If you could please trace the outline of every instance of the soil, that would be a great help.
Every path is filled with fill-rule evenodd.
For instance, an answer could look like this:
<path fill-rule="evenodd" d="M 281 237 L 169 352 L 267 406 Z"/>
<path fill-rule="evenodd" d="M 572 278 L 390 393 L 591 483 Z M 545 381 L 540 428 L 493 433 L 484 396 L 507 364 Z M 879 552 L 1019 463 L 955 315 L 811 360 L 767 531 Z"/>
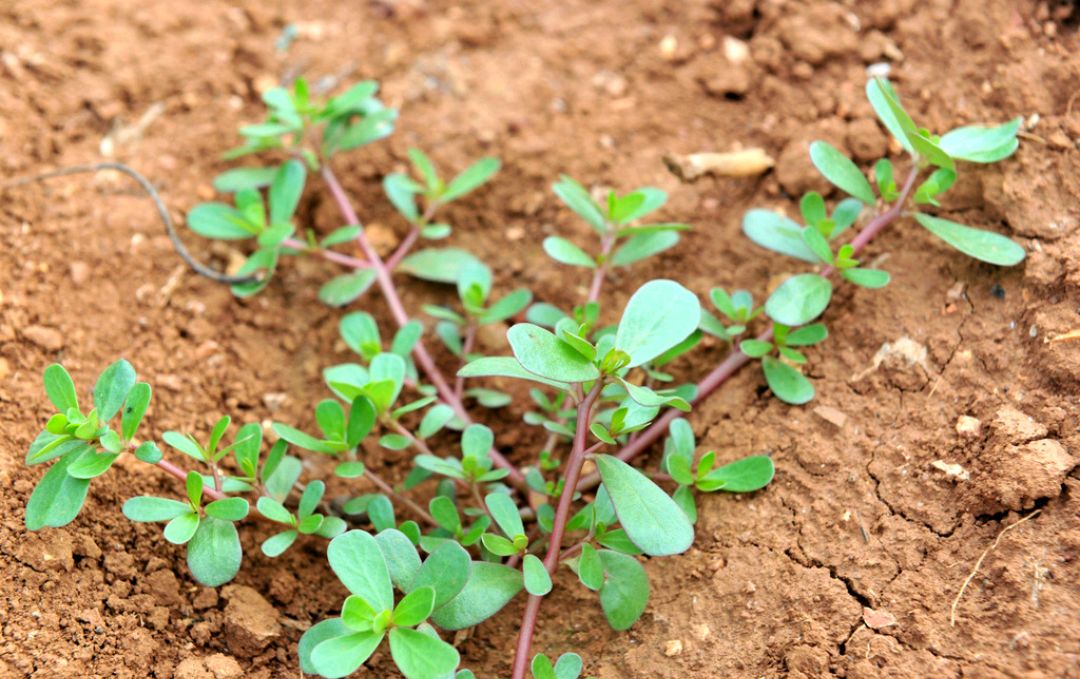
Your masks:
<path fill-rule="evenodd" d="M 796 212 L 799 191 L 821 187 L 806 157 L 807 141 L 823 137 L 864 161 L 890 149 L 862 94 L 867 65 L 885 60 L 915 117 L 934 130 L 1024 115 L 1026 132 L 1016 157 L 993 167 L 966 167 L 947 202 L 951 217 L 1016 237 L 1030 256 L 1015 270 L 982 265 L 951 251 L 907 221 L 885 232 L 868 254 L 894 274 L 885 291 L 844 290 L 826 316 L 833 334 L 809 362 L 818 397 L 809 408 L 789 408 L 768 395 L 757 371 L 744 371 L 690 417 L 700 441 L 725 459 L 770 451 L 779 470 L 774 484 L 751 496 L 705 496 L 695 545 L 687 555 L 647 563 L 654 590 L 646 615 L 627 634 L 609 631 L 593 596 L 563 572 L 542 614 L 537 650 L 580 652 L 596 677 L 1079 677 L 1080 668 L 1079 342 L 1053 339 L 1080 326 L 1080 43 L 1076 3 L 992 0 L 843 2 L 652 0 L 558 2 L 381 0 L 366 2 L 6 1 L 0 9 L 0 165 L 5 179 L 111 155 L 147 173 L 177 216 L 213 195 L 209 180 L 226 167 L 218 153 L 236 143 L 235 128 L 260 116 L 258 92 L 282 77 L 304 72 L 311 80 L 378 78 L 389 103 L 402 107 L 398 132 L 387 141 L 342 157 L 336 169 L 371 227 L 391 247 L 404 231 L 380 192 L 382 174 L 405 166 L 405 149 L 417 144 L 450 169 L 488 152 L 505 161 L 497 182 L 446 210 L 455 245 L 471 248 L 493 267 L 499 286 L 530 285 L 539 298 L 570 306 L 589 282 L 546 260 L 539 245 L 548 233 L 590 238 L 548 191 L 558 173 L 621 189 L 652 183 L 672 193 L 664 217 L 696 225 L 681 245 L 654 263 L 617 274 L 604 292 L 609 316 L 643 280 L 668 274 L 702 294 L 714 285 L 763 289 L 791 263 L 752 248 L 739 233 L 740 216 L 753 205 Z M 158 527 L 126 522 L 118 508 L 131 494 L 173 492 L 173 479 L 124 463 L 93 484 L 84 512 L 70 527 L 27 534 L 21 510 L 41 470 L 24 468 L 21 457 L 49 411 L 38 379 L 46 364 L 61 359 L 84 388 L 107 362 L 126 356 L 156 388 L 148 430 L 206 430 L 218 415 L 311 425 L 311 405 L 324 396 L 319 370 L 348 356 L 335 331 L 339 314 L 314 300 L 332 265 L 310 260 L 289 263 L 264 293 L 248 302 L 189 272 L 174 255 L 147 200 L 121 176 L 68 178 L 4 192 L 0 215 L 0 481 L 5 487 L 0 524 L 0 675 L 18 677 L 296 677 L 295 647 L 303 628 L 336 610 L 343 595 L 314 540 L 271 562 L 257 551 L 265 526 L 244 530 L 245 563 L 234 584 L 220 589 L 199 587 Z M 664 154 L 764 147 L 778 165 L 760 178 L 679 180 L 665 169 Z M 522 600 L 455 642 L 480 677 L 507 676 Z M 488 417 L 508 455 L 523 462 L 540 440 L 514 408 Z M 301 207 L 304 224 L 324 233 L 340 225 L 329 201 L 312 194 Z M 710 344 L 675 367 L 680 377 L 694 379 L 723 357 L 724 347 Z M 1042 513 L 1003 535 L 968 586 L 951 626 L 949 609 L 963 582 L 1002 529 L 1037 509 Z M 187 237 L 197 255 L 223 267 L 236 252 Z M 433 286 L 402 282 L 409 309 L 446 292 Z M 367 460 L 392 479 L 406 473 L 399 453 Z M 397 676 L 382 652 L 360 676 Z M 299 35 L 284 53 L 274 42 L 291 23 Z M 373 292 L 359 304 L 390 324 Z M 502 349 L 495 333 L 482 339 L 489 353 Z"/>

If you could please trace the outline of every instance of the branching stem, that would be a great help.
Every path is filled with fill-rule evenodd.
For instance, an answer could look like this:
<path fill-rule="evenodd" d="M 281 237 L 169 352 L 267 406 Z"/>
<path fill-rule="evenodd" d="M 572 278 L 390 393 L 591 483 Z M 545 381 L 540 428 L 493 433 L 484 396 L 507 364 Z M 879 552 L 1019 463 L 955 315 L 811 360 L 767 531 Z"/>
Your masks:
<path fill-rule="evenodd" d="M 376 274 L 376 278 L 390 311 L 399 327 L 405 325 L 409 320 L 388 268 L 362 232 L 357 237 L 358 244 Z M 413 348 L 413 354 L 417 363 L 434 385 L 444 403 L 450 406 L 458 418 L 465 424 L 472 424 L 472 419 L 438 368 L 421 339 Z M 345 220 L 350 224 L 360 224 L 359 219 L 348 198 L 329 165 L 324 164 L 321 169 L 321 174 Z M 493 447 L 489 454 L 496 465 L 509 471 L 509 479 L 520 488 L 525 487 L 524 475 L 497 450 Z"/>
<path fill-rule="evenodd" d="M 549 573 L 554 573 L 558 564 L 565 530 L 573 503 L 574 489 L 577 485 L 581 470 L 586 458 L 586 443 L 592 411 L 603 387 L 603 380 L 598 380 L 579 406 L 572 449 L 566 468 L 564 488 L 558 503 L 547 550 L 543 563 Z M 529 659 L 531 643 L 543 597 L 531 595 L 528 600 L 518 638 L 513 667 L 512 679 L 524 679 Z"/>
<path fill-rule="evenodd" d="M 890 208 L 879 214 L 867 224 L 851 242 L 855 254 L 861 250 L 887 226 L 899 217 L 920 173 L 920 168 L 916 165 L 911 170 L 897 199 Z M 703 401 L 751 360 L 747 355 L 736 349 L 698 383 L 697 394 L 691 404 L 696 405 Z M 616 456 L 623 461 L 629 461 L 646 450 L 666 432 L 670 423 L 680 415 L 679 411 L 669 408 L 661 417 L 623 448 Z M 595 473 L 583 477 L 576 488 L 580 491 L 596 485 L 600 477 Z M 766 342 L 772 338 L 772 323 L 756 338 Z M 831 265 L 822 270 L 822 275 L 829 275 L 835 271 Z"/>

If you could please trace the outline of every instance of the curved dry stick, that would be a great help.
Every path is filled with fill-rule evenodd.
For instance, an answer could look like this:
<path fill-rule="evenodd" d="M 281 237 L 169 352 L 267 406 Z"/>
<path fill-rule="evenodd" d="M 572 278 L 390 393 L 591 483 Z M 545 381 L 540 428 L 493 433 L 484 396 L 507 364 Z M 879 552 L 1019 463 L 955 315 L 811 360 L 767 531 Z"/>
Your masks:
<path fill-rule="evenodd" d="M 146 192 L 154 204 L 165 227 L 168 236 L 179 257 L 198 274 L 217 282 L 233 285 L 256 282 L 262 279 L 261 275 L 233 276 L 219 272 L 194 259 L 179 237 L 170 214 L 156 190 L 146 177 L 128 165 L 116 162 L 108 161 L 93 164 L 72 166 L 18 179 L 4 184 L 4 188 L 15 187 L 57 177 L 85 173 L 94 173 L 104 170 L 116 170 L 134 179 Z"/>
<path fill-rule="evenodd" d="M 981 554 L 974 567 L 963 583 L 957 595 L 952 603 L 950 611 L 950 626 L 955 626 L 956 622 L 956 612 L 961 599 L 967 588 L 978 572 L 984 560 L 992 550 L 996 548 L 999 543 L 1006 532 L 1034 518 L 1041 513 L 1042 509 L 1040 508 L 1035 510 L 1026 516 L 1007 526 L 1000 531 L 992 544 Z"/>

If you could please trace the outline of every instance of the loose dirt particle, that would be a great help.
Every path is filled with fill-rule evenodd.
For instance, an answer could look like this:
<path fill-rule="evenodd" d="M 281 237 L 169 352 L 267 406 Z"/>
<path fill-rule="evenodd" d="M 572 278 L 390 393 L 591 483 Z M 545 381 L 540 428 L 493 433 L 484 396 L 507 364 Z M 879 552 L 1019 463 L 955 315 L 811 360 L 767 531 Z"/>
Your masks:
<path fill-rule="evenodd" d="M 23 329 L 21 333 L 25 339 L 43 349 L 47 351 L 57 351 L 63 348 L 64 344 L 64 338 L 60 331 L 54 328 L 37 325 L 32 325 Z"/>
<path fill-rule="evenodd" d="M 674 657 L 680 655 L 683 650 L 683 642 L 679 639 L 672 639 L 665 642 L 664 651 L 664 655 L 668 657 Z"/>
<path fill-rule="evenodd" d="M 971 439 L 977 439 L 981 435 L 982 425 L 981 421 L 974 417 L 963 415 L 957 418 L 955 425 L 955 430 L 962 438 Z"/>
<path fill-rule="evenodd" d="M 823 405 L 814 408 L 812 412 L 825 421 L 833 425 L 839 429 L 843 428 L 847 421 L 847 415 L 838 409 L 831 406 Z"/>

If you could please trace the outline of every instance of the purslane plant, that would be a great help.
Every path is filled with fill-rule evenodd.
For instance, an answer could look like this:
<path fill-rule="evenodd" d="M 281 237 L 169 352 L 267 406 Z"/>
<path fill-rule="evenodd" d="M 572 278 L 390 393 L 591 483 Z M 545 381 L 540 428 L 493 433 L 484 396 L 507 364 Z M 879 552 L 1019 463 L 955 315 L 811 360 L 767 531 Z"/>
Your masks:
<path fill-rule="evenodd" d="M 574 679 L 583 672 L 583 660 L 571 652 L 554 661 L 530 648 L 541 605 L 562 565 L 596 596 L 610 627 L 627 630 L 645 611 L 651 587 L 641 559 L 682 553 L 693 543 L 697 493 L 758 491 L 773 479 L 770 457 L 700 451 L 686 413 L 745 364 L 758 359 L 771 392 L 788 404 L 807 403 L 816 390 L 800 369 L 829 334 L 821 317 L 832 299 L 834 279 L 876 289 L 890 282 L 887 272 L 861 266 L 856 256 L 885 227 L 905 215 L 960 252 L 995 265 L 1022 261 L 1024 249 L 1004 237 L 924 213 L 956 182 L 956 161 L 995 162 L 1014 153 L 1019 120 L 994 128 L 964 127 L 938 137 L 914 124 L 887 81 L 867 84 L 867 94 L 882 123 L 909 153 L 911 168 L 898 186 L 890 160 L 874 165 L 873 182 L 837 149 L 821 141 L 810 146 L 811 161 L 827 180 L 849 196 L 829 208 L 824 196 L 812 191 L 799 201 L 803 225 L 778 213 L 751 209 L 742 225 L 751 241 L 814 267 L 785 280 L 757 307 L 750 291 L 714 289 L 707 295 L 716 313 L 702 309 L 697 295 L 671 279 L 650 280 L 635 291 L 614 325 L 606 325 L 600 298 L 607 272 L 664 251 L 678 243 L 684 224 L 645 220 L 667 201 L 663 191 L 648 187 L 596 201 L 584 186 L 564 176 L 553 187 L 556 196 L 595 231 L 600 242 L 592 252 L 556 235 L 544 240 L 544 251 L 558 262 L 592 271 L 587 298 L 571 310 L 536 301 L 526 288 L 495 294 L 492 271 L 460 247 L 411 250 L 419 241 L 446 238 L 453 229 L 436 218 L 440 208 L 485 184 L 499 168 L 497 159 L 482 159 L 446 183 L 429 157 L 415 149 L 408 153 L 417 177 L 390 173 L 382 186 L 408 228 L 398 247 L 385 261 L 372 247 L 329 162 L 336 153 L 379 140 L 391 132 L 396 114 L 376 100 L 377 86 L 368 81 L 322 103 L 312 99 L 304 83 L 267 92 L 268 119 L 240 130 L 246 141 L 228 157 L 269 151 L 277 165 L 229 170 L 214 183 L 234 201 L 199 204 L 188 213 L 188 227 L 206 237 L 255 242 L 234 293 L 243 297 L 263 290 L 283 257 L 316 254 L 349 270 L 321 285 L 318 298 L 334 308 L 349 305 L 377 285 L 398 328 L 387 343 L 374 317 L 363 310 L 341 317 L 340 337 L 358 358 L 322 372 L 331 396 L 314 406 L 316 434 L 280 421 L 271 426 L 277 439 L 264 456 L 262 427 L 249 422 L 230 437 L 231 418 L 221 417 L 204 441 L 180 432 L 164 432 L 162 443 L 196 461 L 189 472 L 167 460 L 156 442 L 136 438 L 152 394 L 123 359 L 103 371 L 93 391 L 93 408 L 84 413 L 71 378 L 59 364 L 44 370 L 45 391 L 57 410 L 28 451 L 27 464 L 53 463 L 28 500 L 25 525 L 31 530 L 71 523 L 85 500 L 89 483 L 127 452 L 184 482 L 178 498 L 136 497 L 125 502 L 122 513 L 134 521 L 165 522 L 165 539 L 186 546 L 192 577 L 209 586 L 231 581 L 243 561 L 236 525 L 248 517 L 251 505 L 271 529 L 260 546 L 265 557 L 277 557 L 306 535 L 328 540 L 327 561 L 348 591 L 339 615 L 314 624 L 299 641 L 302 671 L 338 678 L 357 670 L 385 641 L 397 668 L 409 679 L 473 676 L 439 632 L 469 628 L 494 615 L 523 590 L 528 595 L 513 662 L 513 678 Z M 539 451 L 520 466 L 500 454 L 492 429 L 474 422 L 468 407 L 501 408 L 511 403 L 511 395 L 474 380 L 491 377 L 526 380 L 535 409 L 526 412 L 523 425 L 538 427 Z M 458 365 L 453 383 L 445 377 L 425 345 L 425 320 L 408 315 L 396 290 L 395 272 L 456 287 L 455 300 L 422 308 Z M 346 224 L 322 238 L 294 224 L 311 173 L 320 174 Z M 729 343 L 730 354 L 697 384 L 679 384 L 666 367 L 695 347 L 705 333 Z M 324 501 L 323 479 L 301 480 L 305 468 L 289 446 L 332 458 L 338 485 L 365 489 L 333 510 Z M 363 462 L 370 446 L 411 452 L 414 461 L 403 481 L 393 486 Z M 510 356 L 485 356 L 476 351 L 477 328 L 522 317 L 507 330 Z M 657 472 L 644 472 L 628 463 L 666 435 Z M 875 212 L 849 241 L 843 238 L 867 209 Z"/>

